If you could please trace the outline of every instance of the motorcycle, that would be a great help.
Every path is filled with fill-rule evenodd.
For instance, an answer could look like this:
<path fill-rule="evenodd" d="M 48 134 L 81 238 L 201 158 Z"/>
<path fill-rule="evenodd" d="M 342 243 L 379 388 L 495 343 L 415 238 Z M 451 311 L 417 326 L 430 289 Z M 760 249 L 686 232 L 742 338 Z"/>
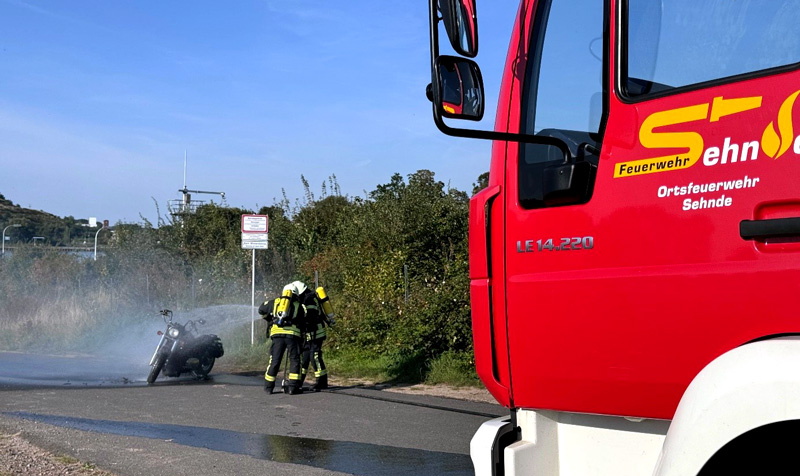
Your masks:
<path fill-rule="evenodd" d="M 190 373 L 197 379 L 205 379 L 213 367 L 215 360 L 224 354 L 222 342 L 218 336 L 211 334 L 197 336 L 197 324 L 204 325 L 205 321 L 201 319 L 196 322 L 189 320 L 183 325 L 173 321 L 173 314 L 171 310 L 165 309 L 159 312 L 167 325 L 166 332 L 158 331 L 161 339 L 150 362 L 151 369 L 147 378 L 147 384 L 153 384 L 163 369 L 163 374 L 168 377 L 177 377 L 184 373 Z"/>

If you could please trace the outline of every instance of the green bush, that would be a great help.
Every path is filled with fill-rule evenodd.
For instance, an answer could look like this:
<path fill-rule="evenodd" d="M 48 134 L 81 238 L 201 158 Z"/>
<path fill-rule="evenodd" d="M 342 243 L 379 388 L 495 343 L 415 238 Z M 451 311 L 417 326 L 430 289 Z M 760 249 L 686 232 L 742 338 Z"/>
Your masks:
<path fill-rule="evenodd" d="M 363 197 L 342 196 L 333 176 L 316 198 L 304 177 L 305 197 L 290 207 L 288 198 L 258 211 L 270 215 L 270 249 L 256 252 L 256 286 L 259 299 L 276 296 L 285 283 L 299 278 L 311 284 L 316 274 L 328 293 L 337 315 L 337 325 L 329 331 L 327 349 L 333 374 L 413 382 L 469 374 L 472 347 L 467 258 L 468 195 L 447 187 L 429 171 L 421 170 L 404 178 L 398 174 Z M 159 227 L 143 224 L 117 224 L 107 247 L 97 261 L 38 248 L 17 247 L 11 259 L 0 260 L 0 344 L 5 349 L 29 346 L 35 339 L 39 345 L 67 348 L 110 316 L 139 316 L 163 308 L 182 310 L 219 304 L 250 302 L 251 252 L 240 248 L 240 217 L 253 211 L 211 204 L 199 207 L 196 213 L 170 221 L 159 219 Z M 224 336 L 228 365 L 248 368 L 265 366 L 266 342 L 251 348 L 247 331 Z"/>

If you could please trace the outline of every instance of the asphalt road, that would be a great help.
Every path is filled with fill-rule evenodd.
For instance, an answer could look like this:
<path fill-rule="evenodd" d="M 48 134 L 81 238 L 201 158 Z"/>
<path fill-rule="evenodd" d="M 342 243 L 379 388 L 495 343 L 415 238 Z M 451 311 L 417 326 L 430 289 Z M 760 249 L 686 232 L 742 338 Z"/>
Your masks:
<path fill-rule="evenodd" d="M 150 388 L 143 383 L 147 367 L 131 368 L 122 363 L 86 357 L 69 358 L 0 353 L 0 430 L 17 433 L 51 452 L 69 455 L 120 475 L 248 475 L 252 474 L 313 475 L 353 474 L 358 475 L 473 475 L 469 454 L 469 440 L 482 422 L 507 412 L 497 405 L 352 387 L 299 395 L 265 394 L 260 377 L 213 374 L 209 382 L 162 378 Z"/>

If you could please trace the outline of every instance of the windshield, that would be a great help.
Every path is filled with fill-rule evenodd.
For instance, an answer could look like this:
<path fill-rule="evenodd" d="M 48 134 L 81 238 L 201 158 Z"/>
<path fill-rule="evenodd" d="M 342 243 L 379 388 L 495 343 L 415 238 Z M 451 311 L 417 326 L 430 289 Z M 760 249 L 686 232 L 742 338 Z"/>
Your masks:
<path fill-rule="evenodd" d="M 800 59 L 800 11 L 796 0 L 628 0 L 623 17 L 623 94 L 634 97 L 797 63 Z"/>

